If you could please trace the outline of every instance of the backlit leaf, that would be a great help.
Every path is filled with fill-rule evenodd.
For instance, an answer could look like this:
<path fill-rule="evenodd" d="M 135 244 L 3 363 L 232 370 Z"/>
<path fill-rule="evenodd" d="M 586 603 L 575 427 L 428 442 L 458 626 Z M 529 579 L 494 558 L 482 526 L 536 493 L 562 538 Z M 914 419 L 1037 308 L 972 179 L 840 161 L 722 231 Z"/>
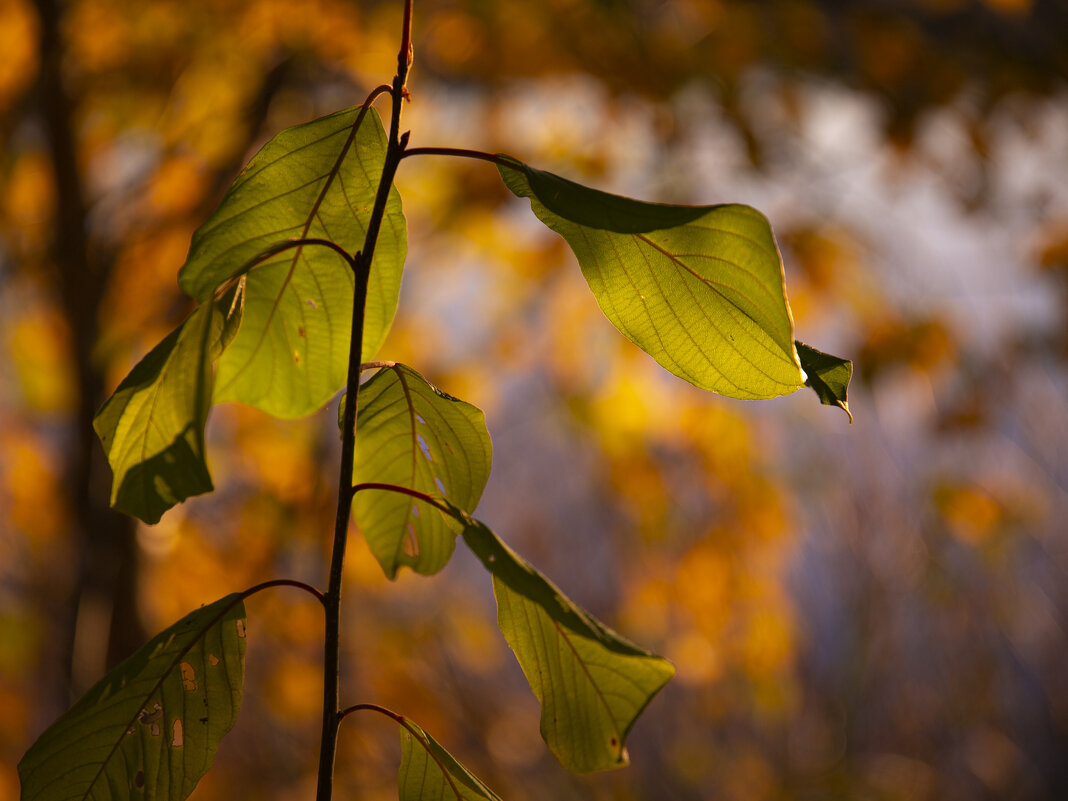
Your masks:
<path fill-rule="evenodd" d="M 400 801 L 477 801 L 481 799 L 488 801 L 500 801 L 499 797 L 461 764 L 428 733 L 406 718 L 400 730 L 402 752 L 398 778 L 398 793 Z"/>
<path fill-rule="evenodd" d="M 807 376 L 806 384 L 816 392 L 823 404 L 840 406 L 848 415 L 851 423 L 853 418 L 848 406 L 847 393 L 852 374 L 852 362 L 817 350 L 797 340 L 796 346 L 803 368 Z"/>
<path fill-rule="evenodd" d="M 564 596 L 555 586 L 507 546 L 491 530 L 478 521 L 467 518 L 463 539 L 493 576 L 499 627 L 518 659 L 530 685 L 541 704 L 541 733 L 552 752 L 566 769 L 581 773 L 621 767 L 629 763 L 624 741 L 639 714 L 675 672 L 671 663 L 642 649 L 609 630 Z"/>
<path fill-rule="evenodd" d="M 232 728 L 240 707 L 245 645 L 245 612 L 240 594 L 232 594 L 191 613 L 161 633 L 107 675 L 41 735 L 19 763 L 23 801 L 125 801 L 129 799 L 183 801 L 211 765 L 222 737 Z"/>
<path fill-rule="evenodd" d="M 244 320 L 236 339 L 219 360 L 214 402 L 240 401 L 284 419 L 302 416 L 320 408 L 345 382 L 349 345 L 354 281 L 351 269 L 341 254 L 322 244 L 310 244 L 279 252 L 259 262 L 259 257 L 288 240 L 316 238 L 331 240 L 350 255 L 362 248 L 388 145 L 378 114 L 371 108 L 356 129 L 359 110 L 353 108 L 277 133 L 252 159 L 233 184 L 217 211 L 196 232 L 178 280 L 184 291 L 201 301 L 213 295 L 220 286 L 243 275 Z M 399 193 L 392 187 L 375 251 L 365 310 L 363 359 L 371 358 L 386 337 L 395 313 L 406 247 L 406 231 Z"/>
<path fill-rule="evenodd" d="M 219 301 L 203 303 L 175 330 L 159 343 L 130 373 L 97 414 L 93 423 L 114 473 L 111 500 L 113 506 L 148 523 L 156 523 L 167 509 L 191 496 L 213 490 L 204 455 L 204 430 L 210 408 L 212 389 L 212 364 L 232 337 L 239 323 L 240 312 L 230 309 L 233 292 Z"/>
<path fill-rule="evenodd" d="M 395 364 L 382 369 L 360 388 L 357 422 L 357 451 L 354 472 L 354 485 L 370 482 L 394 485 L 445 498 L 464 512 L 474 512 L 490 472 L 492 448 L 483 413 L 476 407 L 445 394 L 408 366 Z M 403 564 L 424 575 L 434 574 L 447 563 L 454 549 L 457 530 L 451 519 L 442 515 L 422 501 L 394 492 L 377 489 L 362 489 L 354 495 L 353 514 L 362 533 L 387 576 L 393 578 Z"/>
<path fill-rule="evenodd" d="M 511 159 L 498 166 L 503 181 L 515 195 L 529 198 L 535 215 L 569 243 L 603 312 L 623 334 L 651 355 L 666 369 L 703 389 L 742 399 L 767 398 L 792 393 L 804 384 L 793 342 L 793 323 L 785 293 L 782 262 L 767 218 L 746 205 L 724 205 L 697 207 L 645 203 L 590 189 Z"/>

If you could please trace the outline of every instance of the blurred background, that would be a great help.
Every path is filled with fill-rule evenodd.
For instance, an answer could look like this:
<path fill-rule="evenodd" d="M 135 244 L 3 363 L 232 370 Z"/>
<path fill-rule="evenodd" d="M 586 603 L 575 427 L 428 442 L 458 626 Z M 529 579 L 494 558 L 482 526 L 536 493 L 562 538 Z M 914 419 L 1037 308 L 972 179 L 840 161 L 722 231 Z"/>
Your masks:
<path fill-rule="evenodd" d="M 444 145 L 505 152 L 597 188 L 650 200 L 687 203 L 748 202 L 767 213 L 778 235 L 799 339 L 854 360 L 853 425 L 810 393 L 747 404 L 701 393 L 667 374 L 615 332 L 599 311 L 565 245 L 504 190 L 491 164 L 429 157 L 405 161 L 398 176 L 411 241 L 399 315 L 382 357 L 409 363 L 448 392 L 483 407 L 495 445 L 495 469 L 478 514 L 594 615 L 677 664 L 678 676 L 651 705 L 630 736 L 631 768 L 590 777 L 572 777 L 556 764 L 538 737 L 538 706 L 498 631 L 488 578 L 463 548 L 439 577 L 386 580 L 357 536 L 347 566 L 344 703 L 380 702 L 416 720 L 506 799 L 869 799 L 873 801 L 1068 798 L 1068 7 L 1063 0 L 416 0 L 413 100 L 404 114 L 414 146 Z M 216 493 L 185 503 L 148 528 L 107 511 L 110 476 L 89 420 L 131 366 L 191 310 L 174 280 L 194 232 L 250 155 L 277 130 L 358 102 L 395 70 L 401 0 L 0 0 L 0 801 L 18 798 L 17 760 L 41 731 L 112 665 L 193 607 L 264 580 L 289 575 L 324 586 L 339 452 L 334 408 L 292 424 L 229 405 L 215 409 L 207 433 Z M 249 647 L 243 713 L 193 799 L 313 797 L 321 694 L 320 609 L 285 588 L 249 600 Z M 394 799 L 398 733 L 386 718 L 352 715 L 342 726 L 337 799 Z"/>

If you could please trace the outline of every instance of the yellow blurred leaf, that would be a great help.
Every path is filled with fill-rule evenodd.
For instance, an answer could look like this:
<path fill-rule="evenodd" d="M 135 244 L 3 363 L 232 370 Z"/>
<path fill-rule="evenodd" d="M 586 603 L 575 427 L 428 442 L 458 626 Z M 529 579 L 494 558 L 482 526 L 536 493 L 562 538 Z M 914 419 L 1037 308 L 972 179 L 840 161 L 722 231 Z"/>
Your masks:
<path fill-rule="evenodd" d="M 166 160 L 159 167 L 150 187 L 150 201 L 160 215 L 179 215 L 189 212 L 201 201 L 203 193 L 207 187 L 207 183 L 202 164 L 197 160 L 186 156 L 178 156 Z"/>
<path fill-rule="evenodd" d="M 61 499 L 65 497 L 59 490 L 60 466 L 53 462 L 43 444 L 27 431 L 16 429 L 5 431 L 0 450 L 0 504 L 9 524 L 28 538 L 32 548 L 43 551 L 54 545 L 67 523 L 67 506 Z"/>
<path fill-rule="evenodd" d="M 91 72 L 101 72 L 120 68 L 126 61 L 129 55 L 131 36 L 131 25 L 135 16 L 126 13 L 124 8 L 115 0 L 81 0 L 73 4 L 65 20 L 69 41 L 68 45 L 73 60 L 84 70 Z"/>
<path fill-rule="evenodd" d="M 691 630 L 678 635 L 668 643 L 666 655 L 676 666 L 678 680 L 685 684 L 695 685 L 706 684 L 715 680 L 722 675 L 724 667 L 722 655 L 715 643 L 699 631 Z"/>
<path fill-rule="evenodd" d="M 44 152 L 32 151 L 25 154 L 16 161 L 8 181 L 4 198 L 5 213 L 18 228 L 27 228 L 46 225 L 50 220 L 55 200 L 55 193 L 50 162 Z"/>
<path fill-rule="evenodd" d="M 729 558 L 719 552 L 715 546 L 708 542 L 704 542 L 691 549 L 679 563 L 676 576 L 675 587 L 677 601 L 692 612 L 697 630 L 709 637 L 721 637 L 731 616 L 733 597 L 731 574 L 732 570 Z"/>
<path fill-rule="evenodd" d="M 1003 519 L 1003 511 L 1000 504 L 989 493 L 977 486 L 955 486 L 943 485 L 935 489 L 935 502 L 944 519 L 950 533 L 959 540 L 973 546 L 983 545 L 997 530 Z"/>
<path fill-rule="evenodd" d="M 0 111 L 5 111 L 33 79 L 37 69 L 38 22 L 29 0 L 0 0 L 0 51 L 3 55 L 0 59 Z"/>
<path fill-rule="evenodd" d="M 68 329 L 64 321 L 55 310 L 43 307 L 34 307 L 24 312 L 7 332 L 5 345 L 15 364 L 25 402 L 33 410 L 46 413 L 65 413 L 73 410 L 77 397 L 77 388 L 74 382 L 74 371 L 69 362 Z"/>
<path fill-rule="evenodd" d="M 268 703 L 273 714 L 285 721 L 309 721 L 315 719 L 322 711 L 322 669 L 320 664 L 310 662 L 292 653 L 283 653 L 273 660 L 266 690 Z M 317 624 L 316 631 L 321 627 Z"/>
<path fill-rule="evenodd" d="M 749 619 L 742 643 L 743 664 L 748 675 L 757 678 L 772 677 L 791 667 L 794 655 L 794 635 L 792 623 L 783 613 L 769 610 L 757 612 Z"/>

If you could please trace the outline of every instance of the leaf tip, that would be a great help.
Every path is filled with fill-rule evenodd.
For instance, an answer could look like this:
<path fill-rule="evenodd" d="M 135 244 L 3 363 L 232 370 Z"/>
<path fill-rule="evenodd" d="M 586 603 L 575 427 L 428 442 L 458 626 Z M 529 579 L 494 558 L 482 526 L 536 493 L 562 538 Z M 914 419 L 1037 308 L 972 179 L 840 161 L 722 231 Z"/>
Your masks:
<path fill-rule="evenodd" d="M 847 401 L 843 401 L 837 404 L 837 405 L 844 410 L 847 414 L 850 426 L 854 423 L 854 418 L 850 409 Z"/>
<path fill-rule="evenodd" d="M 806 377 L 805 384 L 817 394 L 822 404 L 837 406 L 845 411 L 852 425 L 853 416 L 848 404 L 848 388 L 852 377 L 853 361 L 821 352 L 799 341 L 795 341 L 795 346 L 801 365 Z"/>

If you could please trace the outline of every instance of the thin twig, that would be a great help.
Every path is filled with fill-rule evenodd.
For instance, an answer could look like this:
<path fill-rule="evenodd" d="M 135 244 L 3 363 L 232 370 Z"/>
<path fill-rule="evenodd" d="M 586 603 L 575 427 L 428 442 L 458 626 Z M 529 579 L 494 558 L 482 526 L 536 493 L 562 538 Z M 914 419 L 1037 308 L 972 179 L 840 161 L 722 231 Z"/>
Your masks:
<path fill-rule="evenodd" d="M 392 719 L 408 732 L 419 744 L 437 766 L 456 798 L 462 798 L 462 793 L 451 773 L 438 755 L 429 747 L 429 743 L 424 739 L 427 735 L 411 723 L 406 717 L 379 705 L 371 703 L 364 703 L 351 706 L 340 712 L 338 717 L 342 718 L 351 713 L 361 711 L 372 711 Z"/>
<path fill-rule="evenodd" d="M 453 515 L 453 511 L 448 507 L 427 493 L 393 484 L 372 482 L 364 482 L 353 486 L 351 491 L 354 496 L 358 491 L 369 490 L 379 490 L 399 493 L 425 502 L 446 514 Z"/>
<path fill-rule="evenodd" d="M 340 617 L 343 567 L 351 509 L 351 489 L 356 443 L 356 416 L 361 368 L 364 316 L 368 284 L 375 247 L 396 172 L 408 140 L 408 134 L 400 135 L 399 127 L 407 77 L 412 60 L 411 32 L 412 0 L 406 0 L 397 74 L 388 90 L 392 99 L 390 128 L 386 153 L 374 204 L 368 223 L 363 247 L 356 257 L 350 349 L 346 385 L 346 400 L 342 423 L 342 447 L 336 516 L 327 591 L 324 598 L 325 618 L 323 719 L 316 801 L 331 801 L 338 728 L 342 715 L 339 705 L 340 647 Z M 357 121 L 357 125 L 375 97 L 387 90 L 380 86 L 369 97 Z"/>
<path fill-rule="evenodd" d="M 312 595 L 322 604 L 324 603 L 324 596 L 322 592 L 313 586 L 302 581 L 291 579 L 275 579 L 258 584 L 241 592 L 241 598 L 245 599 L 264 590 L 281 586 L 291 586 L 302 590 Z"/>
<path fill-rule="evenodd" d="M 509 165 L 509 161 L 500 155 L 477 150 L 445 147 L 419 147 L 406 150 L 402 158 L 425 155 L 436 155 L 467 158 L 486 161 L 501 165 Z"/>
<path fill-rule="evenodd" d="M 397 363 L 393 361 L 379 360 L 381 361 L 375 361 L 365 362 L 360 365 L 361 372 L 370 369 L 386 369 L 395 367 Z"/>

